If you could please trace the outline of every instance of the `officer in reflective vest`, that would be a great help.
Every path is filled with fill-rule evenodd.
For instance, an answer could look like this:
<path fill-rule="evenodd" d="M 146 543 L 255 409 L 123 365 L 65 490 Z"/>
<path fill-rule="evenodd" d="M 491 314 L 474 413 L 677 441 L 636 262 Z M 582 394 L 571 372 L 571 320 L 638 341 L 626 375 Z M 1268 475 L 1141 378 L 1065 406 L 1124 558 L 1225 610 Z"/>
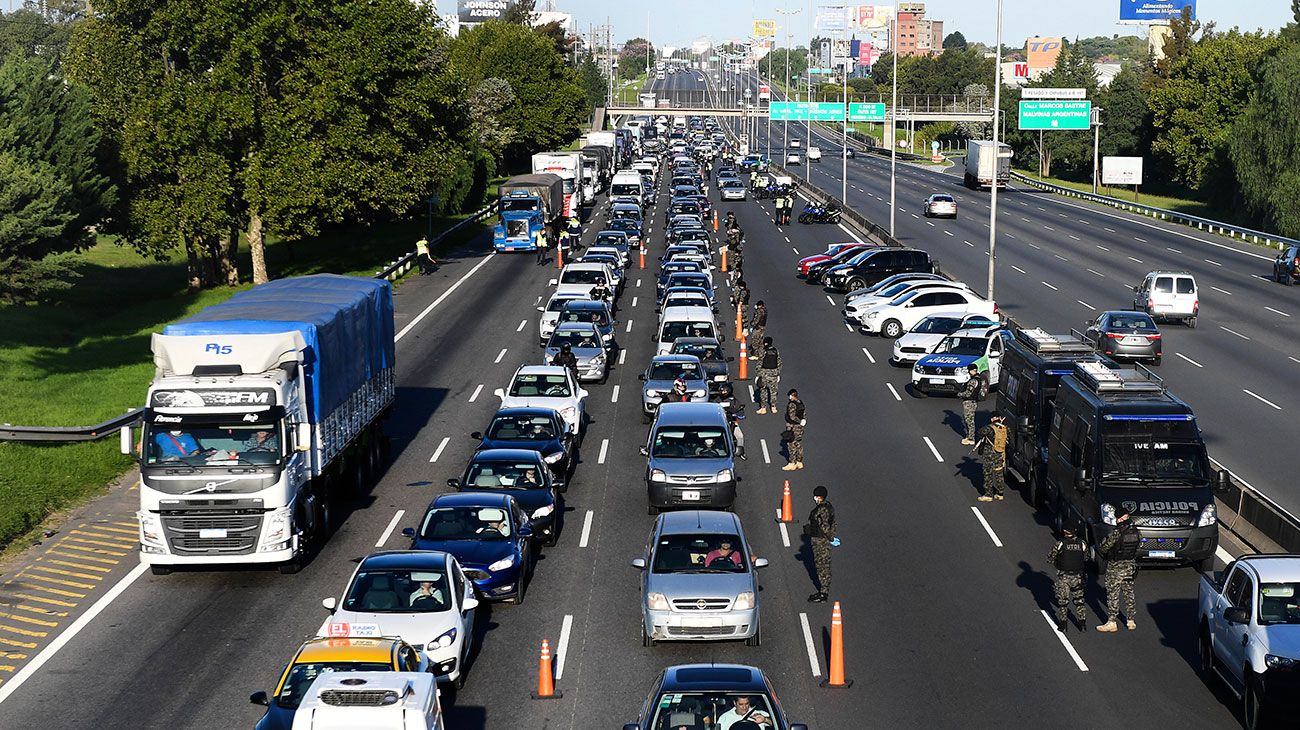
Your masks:
<path fill-rule="evenodd" d="M 1134 631 L 1137 626 L 1135 621 L 1136 605 L 1134 586 L 1137 553 L 1140 547 L 1141 537 L 1137 528 L 1133 523 L 1128 509 L 1121 505 L 1115 507 L 1115 528 L 1102 541 L 1099 550 L 1106 563 L 1103 581 L 1107 596 L 1107 622 L 1096 629 L 1102 632 L 1116 632 L 1122 599 L 1127 628 Z"/>
<path fill-rule="evenodd" d="M 1057 542 L 1048 555 L 1048 561 L 1052 563 L 1057 571 L 1054 589 L 1057 630 L 1064 633 L 1066 629 L 1069 605 L 1073 602 L 1076 625 L 1080 631 L 1086 630 L 1086 610 L 1084 596 L 1084 572 L 1087 549 L 1086 541 L 1078 537 L 1076 527 L 1067 524 L 1062 530 L 1062 538 Z"/>

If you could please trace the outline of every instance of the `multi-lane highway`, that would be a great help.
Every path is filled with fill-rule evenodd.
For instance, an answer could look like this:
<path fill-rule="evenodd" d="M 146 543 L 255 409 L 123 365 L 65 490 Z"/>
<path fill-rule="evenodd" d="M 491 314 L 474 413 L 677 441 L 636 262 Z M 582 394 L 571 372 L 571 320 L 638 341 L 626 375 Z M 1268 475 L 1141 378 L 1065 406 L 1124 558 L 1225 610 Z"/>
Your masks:
<path fill-rule="evenodd" d="M 849 691 L 823 689 L 831 604 L 810 604 L 809 552 L 796 525 L 783 527 L 772 519 L 781 495 L 780 417 L 752 415 L 744 422 L 748 447 L 736 509 L 758 554 L 772 561 L 762 578 L 763 642 L 759 648 L 736 643 L 641 646 L 638 575 L 628 562 L 642 553 L 653 519 L 646 515 L 638 375 L 653 352 L 654 260 L 662 249 L 663 193 L 651 219 L 649 269 L 632 269 L 619 305 L 620 359 L 607 384 L 589 386 L 592 423 L 566 504 L 561 544 L 543 552 L 526 604 L 481 610 L 465 689 L 444 694 L 450 728 L 607 728 L 635 719 L 651 682 L 664 665 L 722 660 L 762 666 L 773 678 L 788 716 L 815 728 L 1073 726 L 1226 727 L 1237 723 L 1233 701 L 1204 685 L 1194 670 L 1195 574 L 1189 570 L 1144 571 L 1138 581 L 1138 631 L 1058 635 L 1049 620 L 1052 571 L 1045 559 L 1053 538 L 1044 518 L 1018 499 L 986 506 L 975 502 L 978 467 L 957 433 L 959 408 L 947 399 L 913 400 L 901 391 L 907 374 L 886 365 L 890 342 L 849 332 L 839 319 L 839 301 L 793 278 L 793 261 L 851 234 L 832 226 L 773 226 L 770 206 L 751 202 L 714 205 L 735 211 L 746 234 L 745 279 L 771 312 L 768 331 L 784 354 L 783 388 L 797 386 L 808 408 L 806 469 L 792 474 L 796 519 L 802 522 L 816 484 L 829 486 L 843 545 L 836 550 L 831 598 L 844 606 Z M 532 256 L 493 255 L 485 237 L 445 260 L 438 276 L 408 280 L 396 290 L 399 382 L 391 464 L 312 563 L 296 576 L 261 570 L 185 572 L 137 579 L 0 706 L 0 727 L 248 727 L 261 715 L 247 694 L 271 687 L 293 651 L 325 618 L 319 599 L 338 594 L 360 558 L 377 549 L 406 547 L 399 528 L 416 524 L 424 506 L 460 473 L 476 444 L 467 435 L 485 425 L 498 404 L 492 394 L 520 364 L 540 362 L 535 309 L 556 269 L 536 266 Z M 1249 397 L 1231 406 L 1236 381 L 1287 409 L 1300 407 L 1289 392 L 1264 392 L 1277 374 L 1242 366 L 1284 346 L 1288 331 L 1265 326 L 1250 306 L 1249 264 L 1229 252 L 1186 240 L 1185 256 L 1218 260 L 1222 275 L 1184 263 L 1211 285 L 1233 292 L 1205 298 L 1202 325 L 1165 345 L 1204 367 L 1173 360 L 1166 367 L 1175 386 L 1200 409 L 1215 452 L 1237 471 L 1266 478 L 1270 456 L 1233 451 L 1235 443 L 1282 443 L 1284 413 L 1259 412 Z M 998 298 L 1018 318 L 1057 329 L 1080 323 L 1090 310 L 1127 302 L 1123 286 L 1163 260 L 1150 255 L 1161 235 L 1121 244 L 1138 224 L 1114 219 L 1112 240 L 1089 230 L 1100 215 L 1018 192 L 1008 195 L 1008 221 Z M 900 179 L 900 238 L 936 253 L 946 270 L 979 286 L 983 276 L 979 195 L 962 193 L 963 218 L 930 226 L 913 216 L 925 189 L 950 189 L 952 181 L 910 168 Z M 874 161 L 851 162 L 852 204 L 878 217 L 881 175 Z M 558 700 L 531 701 L 542 639 L 557 647 Z M 654 84 L 656 92 L 704 92 L 701 76 L 682 72 Z M 1087 595 L 1095 625 L 1103 594 L 1092 582 Z M 826 163 L 813 177 L 824 188 L 837 166 Z M 1232 344 L 1218 328 L 1235 326 L 1248 340 Z M 599 212 L 585 223 L 588 241 L 602 225 Z"/>

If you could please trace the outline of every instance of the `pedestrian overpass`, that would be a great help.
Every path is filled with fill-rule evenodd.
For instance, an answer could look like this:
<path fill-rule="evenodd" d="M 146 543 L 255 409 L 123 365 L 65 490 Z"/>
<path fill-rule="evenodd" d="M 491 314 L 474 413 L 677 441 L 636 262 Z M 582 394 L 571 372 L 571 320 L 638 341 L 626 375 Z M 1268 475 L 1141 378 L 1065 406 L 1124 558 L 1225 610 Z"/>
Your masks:
<path fill-rule="evenodd" d="M 756 115 L 763 118 L 768 118 L 767 108 L 675 107 L 610 106 L 604 109 L 607 117 L 656 115 L 660 114 L 671 115 L 729 117 L 751 117 Z M 982 122 L 991 123 L 993 119 L 992 109 L 980 110 L 945 110 L 937 108 L 922 109 L 900 108 L 896 118 L 899 123 L 962 122 Z M 886 122 L 890 112 L 886 111 Z M 801 123 L 805 120 L 797 120 Z"/>

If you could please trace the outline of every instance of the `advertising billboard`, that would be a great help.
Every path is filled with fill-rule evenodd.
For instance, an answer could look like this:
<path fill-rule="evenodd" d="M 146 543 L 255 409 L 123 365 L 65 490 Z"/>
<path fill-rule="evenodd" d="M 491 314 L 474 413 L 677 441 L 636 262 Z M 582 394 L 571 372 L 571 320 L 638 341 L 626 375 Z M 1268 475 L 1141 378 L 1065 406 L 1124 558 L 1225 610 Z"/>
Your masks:
<path fill-rule="evenodd" d="M 1194 20 L 1196 11 L 1196 0 L 1120 0 L 1119 17 L 1120 22 L 1151 22 L 1162 23 L 1180 15 L 1184 7 L 1190 8 Z"/>
<path fill-rule="evenodd" d="M 846 6 L 819 6 L 816 12 L 814 28 L 818 31 L 845 31 L 848 27 L 848 15 Z"/>
<path fill-rule="evenodd" d="M 515 5 L 515 0 L 457 0 L 458 24 L 476 24 L 500 18 L 510 6 Z"/>
<path fill-rule="evenodd" d="M 1049 69 L 1054 67 L 1063 47 L 1062 37 L 1042 37 L 1036 36 L 1026 40 L 1026 53 L 1029 69 Z"/>
<path fill-rule="evenodd" d="M 1141 185 L 1143 173 L 1143 157 L 1128 157 L 1106 156 L 1102 158 L 1102 184 L 1109 185 Z"/>
<path fill-rule="evenodd" d="M 879 29 L 888 27 L 892 22 L 894 11 L 894 6 L 859 5 L 850 7 L 850 12 L 854 13 L 854 20 L 853 24 L 855 28 L 865 30 Z"/>
<path fill-rule="evenodd" d="M 771 38 L 775 37 L 777 29 L 777 24 L 775 19 L 755 19 L 753 22 L 753 29 L 752 36 L 756 38 Z"/>

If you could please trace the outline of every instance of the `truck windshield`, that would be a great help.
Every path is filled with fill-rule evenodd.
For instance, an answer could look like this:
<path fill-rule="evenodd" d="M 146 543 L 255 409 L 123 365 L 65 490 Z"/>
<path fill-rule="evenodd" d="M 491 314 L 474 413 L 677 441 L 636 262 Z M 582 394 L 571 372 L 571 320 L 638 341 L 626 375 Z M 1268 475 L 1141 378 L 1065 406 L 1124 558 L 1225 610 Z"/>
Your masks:
<path fill-rule="evenodd" d="M 642 193 L 641 185 L 637 184 L 616 184 L 611 187 L 611 196 L 631 196 L 640 197 Z"/>
<path fill-rule="evenodd" d="M 652 569 L 654 573 L 672 573 L 745 572 L 747 560 L 740 549 L 741 543 L 738 536 L 733 534 L 666 534 L 660 536 L 655 549 Z"/>
<path fill-rule="evenodd" d="M 279 463 L 282 455 L 279 427 L 273 424 L 241 424 L 201 426 L 187 425 L 172 430 L 152 429 L 146 434 L 146 465 L 184 464 L 192 466 L 246 464 L 270 465 Z"/>
<path fill-rule="evenodd" d="M 505 198 L 500 201 L 500 209 L 504 212 L 512 212 L 521 211 L 530 212 L 536 210 L 537 206 L 537 200 L 529 198 L 519 199 Z"/>
<path fill-rule="evenodd" d="M 1136 420 L 1104 421 L 1102 465 L 1102 481 L 1119 486 L 1180 486 L 1209 484 L 1210 472 L 1204 446 L 1200 439 L 1194 421 L 1176 420 L 1142 421 Z"/>
<path fill-rule="evenodd" d="M 1300 590 L 1300 583 L 1294 582 L 1284 582 L 1280 583 L 1265 583 L 1261 585 L 1259 600 L 1259 623 L 1263 625 L 1284 624 L 1300 624 L 1300 601 L 1298 601 L 1298 590 Z"/>

